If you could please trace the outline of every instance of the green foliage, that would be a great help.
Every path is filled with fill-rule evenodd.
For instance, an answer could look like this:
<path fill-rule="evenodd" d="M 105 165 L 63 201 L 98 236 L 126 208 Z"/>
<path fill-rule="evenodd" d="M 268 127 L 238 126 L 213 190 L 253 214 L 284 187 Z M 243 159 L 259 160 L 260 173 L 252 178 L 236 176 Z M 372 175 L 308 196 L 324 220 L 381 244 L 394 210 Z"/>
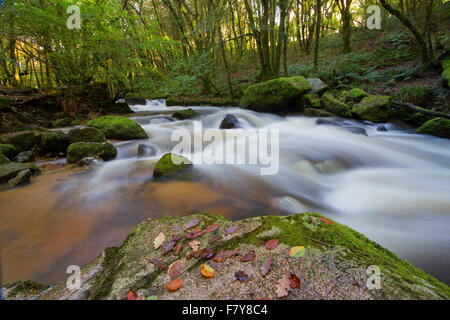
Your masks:
<path fill-rule="evenodd" d="M 414 85 L 410 86 L 406 86 L 401 89 L 395 94 L 395 99 L 414 104 L 415 105 L 424 107 L 432 104 L 434 96 L 433 89 L 424 86 L 418 85 Z"/>

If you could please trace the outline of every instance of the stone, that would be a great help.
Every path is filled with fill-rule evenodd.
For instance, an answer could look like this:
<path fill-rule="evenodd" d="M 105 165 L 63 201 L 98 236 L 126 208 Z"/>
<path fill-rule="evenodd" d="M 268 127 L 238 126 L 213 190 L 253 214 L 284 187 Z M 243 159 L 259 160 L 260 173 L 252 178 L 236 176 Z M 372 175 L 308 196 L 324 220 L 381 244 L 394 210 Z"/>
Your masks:
<path fill-rule="evenodd" d="M 114 159 L 117 155 L 117 150 L 114 145 L 108 142 L 99 143 L 87 142 L 79 142 L 70 145 L 67 149 L 67 163 L 77 163 L 83 159 L 89 157 L 98 157 L 106 161 Z"/>
<path fill-rule="evenodd" d="M 146 144 L 139 144 L 138 146 L 137 153 L 137 157 L 139 158 L 146 157 L 150 157 L 156 155 L 157 151 L 156 147 L 152 145 Z"/>
<path fill-rule="evenodd" d="M 65 154 L 67 148 L 69 144 L 68 142 L 67 135 L 62 131 L 57 130 L 59 131 L 50 131 L 43 133 L 42 138 L 41 144 L 41 148 L 45 151 L 53 153 L 61 153 Z"/>
<path fill-rule="evenodd" d="M 18 173 L 17 176 L 9 180 L 9 184 L 13 186 L 19 186 L 28 184 L 30 182 L 30 178 L 32 174 L 31 170 L 29 169 L 25 170 L 24 170 Z"/>
<path fill-rule="evenodd" d="M 33 151 L 24 151 L 15 156 L 14 161 L 15 162 L 22 163 L 26 163 L 33 162 L 35 158 L 35 155 Z"/>
<path fill-rule="evenodd" d="M 311 93 L 319 95 L 319 96 L 328 91 L 329 87 L 327 84 L 320 79 L 318 78 L 307 78 L 307 80 L 311 86 L 312 90 L 311 89 Z"/>
<path fill-rule="evenodd" d="M 178 111 L 173 114 L 172 117 L 179 120 L 184 120 L 189 119 L 197 115 L 197 112 L 190 108 L 189 109 L 183 110 Z"/>
<path fill-rule="evenodd" d="M 392 102 L 392 96 L 373 95 L 363 98 L 360 103 L 353 106 L 352 113 L 356 116 L 361 119 L 370 121 L 375 123 L 384 122 L 388 121 L 390 117 L 391 106 Z"/>
<path fill-rule="evenodd" d="M 0 154 L 2 154 L 8 158 L 11 159 L 17 154 L 15 147 L 9 144 L 0 144 Z"/>
<path fill-rule="evenodd" d="M 0 183 L 5 183 L 9 181 L 11 179 L 17 176 L 22 171 L 30 169 L 32 174 L 37 176 L 40 172 L 40 170 L 35 164 L 31 163 L 24 163 L 26 164 L 18 163 L 11 162 L 6 164 L 0 165 Z"/>
<path fill-rule="evenodd" d="M 351 117 L 350 108 L 348 105 L 342 102 L 337 99 L 330 93 L 325 93 L 321 98 L 321 106 L 327 111 L 339 116 L 346 117 Z"/>
<path fill-rule="evenodd" d="M 231 114 L 227 114 L 220 124 L 220 129 L 231 129 L 240 128 L 239 120 L 233 115 Z"/>
<path fill-rule="evenodd" d="M 86 124 L 90 127 L 96 128 L 103 132 L 106 137 L 110 139 L 126 140 L 143 139 L 147 139 L 148 136 L 144 129 L 137 123 L 130 119 L 124 117 L 118 116 L 105 116 L 90 121 Z"/>
<path fill-rule="evenodd" d="M 102 131 L 98 130 L 100 129 L 93 128 L 87 127 L 89 128 L 82 128 L 72 129 L 68 131 L 67 137 L 69 144 L 71 144 L 79 142 L 105 142 L 106 138 Z"/>
<path fill-rule="evenodd" d="M 439 118 L 434 118 L 426 122 L 416 130 L 417 133 L 422 134 L 428 134 L 433 135 L 439 137 L 446 138 L 450 139 L 450 121 L 449 119 Z"/>
<path fill-rule="evenodd" d="M 159 178 L 172 176 L 191 167 L 192 167 L 192 163 L 186 158 L 176 154 L 168 153 L 163 156 L 156 164 L 153 173 L 153 178 Z"/>
<path fill-rule="evenodd" d="M 34 139 L 34 133 L 31 131 L 23 131 L 19 132 L 16 132 L 11 134 L 7 134 L 0 137 L 0 141 L 4 144 L 8 144 L 13 146 L 15 149 L 17 153 L 24 151 L 30 150 L 34 145 L 35 144 Z"/>

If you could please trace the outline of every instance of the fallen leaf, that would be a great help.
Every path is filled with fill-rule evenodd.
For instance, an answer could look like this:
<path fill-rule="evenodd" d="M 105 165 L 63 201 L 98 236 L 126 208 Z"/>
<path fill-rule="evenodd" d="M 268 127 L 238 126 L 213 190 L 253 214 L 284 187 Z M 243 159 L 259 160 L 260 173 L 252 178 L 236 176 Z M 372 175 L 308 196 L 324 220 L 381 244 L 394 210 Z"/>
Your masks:
<path fill-rule="evenodd" d="M 331 225 L 334 224 L 333 222 L 324 218 L 319 218 L 326 223 Z"/>
<path fill-rule="evenodd" d="M 190 220 L 183 228 L 184 232 L 185 231 L 196 226 L 200 223 L 200 220 L 198 219 L 192 219 L 194 220 Z"/>
<path fill-rule="evenodd" d="M 285 274 L 282 278 L 277 281 L 276 288 L 276 293 L 278 298 L 280 298 L 288 295 L 290 288 L 290 280 L 288 276 L 288 275 Z"/>
<path fill-rule="evenodd" d="M 154 295 L 147 297 L 146 300 L 158 300 L 158 296 Z"/>
<path fill-rule="evenodd" d="M 217 262 L 221 262 L 230 257 L 238 254 L 238 250 L 237 249 L 234 251 L 222 251 L 217 254 L 214 258 L 213 260 Z"/>
<path fill-rule="evenodd" d="M 182 239 L 182 236 L 175 236 L 168 241 L 170 242 L 174 242 L 176 243 Z"/>
<path fill-rule="evenodd" d="M 174 253 L 176 255 L 178 255 L 182 247 L 182 243 L 178 243 Z"/>
<path fill-rule="evenodd" d="M 171 279 L 173 279 L 180 273 L 182 266 L 180 261 L 176 261 L 171 267 L 169 271 L 169 275 Z"/>
<path fill-rule="evenodd" d="M 199 242 L 201 241 L 190 241 L 192 242 L 188 242 L 190 243 L 188 244 L 191 249 L 195 252 L 196 250 L 197 252 L 201 243 Z"/>
<path fill-rule="evenodd" d="M 154 240 L 154 245 L 155 249 L 157 249 L 161 246 L 165 239 L 165 237 L 164 233 L 160 232 L 162 233 L 159 233 L 157 237 Z"/>
<path fill-rule="evenodd" d="M 268 250 L 272 250 L 275 249 L 278 245 L 279 243 L 279 239 L 272 239 L 274 240 L 270 240 L 265 244 L 265 248 Z"/>
<path fill-rule="evenodd" d="M 163 255 L 165 255 L 172 250 L 176 243 L 172 241 L 168 242 L 168 243 L 164 250 Z"/>
<path fill-rule="evenodd" d="M 215 270 L 211 267 L 205 264 L 202 264 L 201 267 L 201 273 L 204 277 L 211 278 L 215 276 Z"/>
<path fill-rule="evenodd" d="M 294 258 L 298 258 L 303 257 L 306 251 L 304 246 L 294 246 L 296 247 L 292 247 L 289 251 L 289 255 Z"/>
<path fill-rule="evenodd" d="M 219 227 L 219 225 L 217 224 L 213 224 L 211 225 L 207 228 L 205 232 L 210 233 L 216 231 Z"/>
<path fill-rule="evenodd" d="M 241 257 L 240 261 L 243 262 L 249 262 L 253 260 L 254 260 L 255 256 L 255 252 L 256 251 L 252 250 L 250 251 Z"/>
<path fill-rule="evenodd" d="M 236 226 L 232 226 L 227 229 L 226 231 L 226 235 L 232 234 L 240 229 L 240 228 L 237 224 Z"/>
<path fill-rule="evenodd" d="M 301 284 L 301 282 L 298 276 L 292 273 L 291 272 L 289 279 L 290 277 L 290 287 L 293 288 L 299 288 Z"/>
<path fill-rule="evenodd" d="M 178 232 L 184 230 L 179 226 L 172 226 L 174 227 L 170 227 L 169 230 L 171 231 Z"/>
<path fill-rule="evenodd" d="M 130 291 L 127 295 L 127 300 L 137 300 L 137 296 L 136 292 L 132 290 L 133 291 Z"/>
<path fill-rule="evenodd" d="M 208 249 L 203 249 L 202 252 L 201 257 L 204 259 L 209 259 L 213 257 L 214 255 L 214 251 L 212 249 L 206 248 Z"/>
<path fill-rule="evenodd" d="M 162 260 L 154 259 L 150 259 L 149 262 L 155 265 L 159 268 L 159 270 L 163 271 L 168 269 L 168 266 L 161 261 Z"/>
<path fill-rule="evenodd" d="M 271 269 L 271 265 L 273 260 L 273 258 L 270 254 L 266 260 L 261 269 L 261 274 L 264 276 L 268 274 Z"/>
<path fill-rule="evenodd" d="M 235 271 L 235 276 L 237 280 L 242 281 L 250 281 L 250 279 L 247 274 L 243 271 L 237 271 L 236 273 Z"/>
<path fill-rule="evenodd" d="M 187 234 L 186 237 L 189 239 L 194 239 L 203 235 L 204 234 L 204 230 L 203 232 L 200 228 L 198 228 L 193 231 Z"/>
<path fill-rule="evenodd" d="M 184 280 L 179 278 L 172 280 L 166 287 L 167 290 L 170 291 L 175 291 L 182 287 Z"/>
<path fill-rule="evenodd" d="M 209 243 L 212 244 L 217 241 L 223 238 L 222 237 L 221 235 L 216 235 L 216 236 L 211 239 L 210 239 Z"/>

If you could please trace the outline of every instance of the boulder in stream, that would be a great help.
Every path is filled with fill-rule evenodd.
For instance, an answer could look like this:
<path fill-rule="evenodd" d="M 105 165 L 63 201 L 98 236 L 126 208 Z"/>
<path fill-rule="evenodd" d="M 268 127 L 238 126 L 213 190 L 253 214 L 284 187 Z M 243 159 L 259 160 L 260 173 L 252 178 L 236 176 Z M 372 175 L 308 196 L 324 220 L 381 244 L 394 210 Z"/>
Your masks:
<path fill-rule="evenodd" d="M 20 163 L 26 163 L 33 162 L 35 158 L 35 153 L 32 151 L 24 151 L 18 154 L 14 157 L 14 161 Z"/>
<path fill-rule="evenodd" d="M 361 119 L 370 121 L 376 123 L 385 122 L 389 119 L 390 115 L 392 100 L 392 96 L 372 95 L 362 99 L 360 103 L 353 106 L 352 113 Z"/>
<path fill-rule="evenodd" d="M 140 125 L 134 121 L 128 118 L 119 116 L 105 116 L 90 121 L 86 124 L 90 127 L 96 128 L 103 132 L 106 137 L 110 139 L 126 140 L 143 139 L 148 138 L 148 135 Z"/>
<path fill-rule="evenodd" d="M 327 91 L 328 91 L 329 87 L 327 84 L 320 79 L 318 78 L 307 78 L 307 80 L 311 86 L 312 90 L 311 93 L 319 95 L 321 95 Z"/>
<path fill-rule="evenodd" d="M 26 170 L 30 170 L 32 175 L 38 175 L 40 172 L 40 170 L 35 164 L 31 163 L 19 163 L 11 162 L 6 164 L 0 165 L 0 183 L 5 183 L 15 177 L 21 172 Z"/>
<path fill-rule="evenodd" d="M 197 115 L 197 112 L 190 108 L 187 109 L 178 111 L 173 114 L 172 117 L 179 120 L 184 120 L 189 119 Z"/>
<path fill-rule="evenodd" d="M 106 161 L 114 159 L 117 155 L 117 151 L 116 147 L 112 144 L 108 142 L 99 143 L 87 142 L 78 142 L 70 145 L 67 149 L 67 163 L 78 163 L 83 159 L 89 157 L 98 157 Z"/>
<path fill-rule="evenodd" d="M 227 114 L 220 124 L 220 129 L 231 129 L 240 128 L 239 120 L 233 115 L 231 114 Z"/>
<path fill-rule="evenodd" d="M 17 154 L 16 150 L 13 145 L 7 144 L 0 144 L 0 154 L 2 154 L 8 158 L 11 159 Z"/>
<path fill-rule="evenodd" d="M 434 118 L 426 122 L 420 127 L 418 128 L 416 132 L 420 134 L 430 134 L 439 137 L 445 138 L 449 138 L 450 140 L 450 121 L 449 119 L 439 118 Z"/>
<path fill-rule="evenodd" d="M 138 146 L 137 153 L 137 157 L 139 158 L 146 157 L 150 157 L 156 155 L 157 151 L 156 147 L 152 145 L 146 144 L 139 144 Z"/>
<path fill-rule="evenodd" d="M 106 300 L 123 300 L 131 290 L 136 292 L 139 301 L 155 296 L 160 300 L 174 299 L 193 300 L 216 299 L 231 300 L 279 299 L 275 285 L 278 280 L 293 273 L 301 279 L 301 286 L 288 289 L 284 299 L 295 300 L 321 300 L 325 299 L 354 300 L 375 300 L 392 299 L 396 300 L 439 299 L 445 300 L 450 298 L 450 288 L 433 277 L 403 260 L 393 253 L 348 227 L 319 214 L 311 213 L 283 216 L 260 216 L 237 221 L 229 221 L 217 214 L 199 213 L 187 216 L 148 219 L 140 223 L 119 247 L 108 248 L 81 269 L 81 285 L 79 289 L 67 289 L 66 280 L 50 288 L 43 287 L 37 290 L 35 284 L 30 291 L 23 287 L 21 294 L 5 290 L 5 299 L 22 299 L 31 297 L 41 300 L 71 299 Z M 178 260 L 181 266 L 177 277 L 183 280 L 182 286 L 176 291 L 168 291 L 165 286 L 172 281 L 167 268 Z M 196 232 L 200 250 L 195 255 L 188 244 L 192 240 L 185 236 L 193 229 L 181 230 L 191 225 L 204 231 L 213 226 L 213 232 Z M 214 277 L 206 279 L 201 275 L 201 264 L 206 261 L 216 271 Z M 381 272 L 380 286 L 373 289 L 371 276 L 375 268 Z M 156 250 L 154 244 L 155 238 L 162 232 L 168 240 Z M 235 275 L 238 270 L 248 275 L 249 281 L 237 281 Z M 266 240 L 279 239 L 279 244 L 269 250 L 265 246 Z M 242 261 L 241 257 L 250 252 L 255 256 L 250 260 Z M 175 244 L 182 244 L 181 250 L 175 254 Z"/>
<path fill-rule="evenodd" d="M 157 178 L 168 177 L 174 175 L 191 167 L 193 163 L 186 158 L 182 156 L 172 153 L 166 153 L 156 164 L 153 173 L 153 177 Z"/>
<path fill-rule="evenodd" d="M 339 116 L 346 117 L 351 117 L 350 108 L 348 105 L 337 99 L 331 93 L 327 92 L 321 98 L 321 106 L 327 111 Z"/>
<path fill-rule="evenodd" d="M 67 137 L 70 145 L 71 144 L 79 142 L 105 142 L 106 138 L 102 131 L 98 130 L 100 129 L 93 128 L 87 127 L 89 128 L 78 128 L 69 130 Z"/>
<path fill-rule="evenodd" d="M 41 148 L 45 151 L 53 153 L 61 153 L 65 154 L 67 148 L 69 144 L 68 141 L 67 136 L 63 131 L 57 130 L 59 131 L 50 131 L 43 133 L 41 143 Z"/>
<path fill-rule="evenodd" d="M 32 172 L 29 168 L 18 173 L 17 176 L 11 179 L 10 179 L 8 183 L 12 186 L 19 186 L 28 184 L 30 181 L 30 177 L 32 176 Z"/>
<path fill-rule="evenodd" d="M 12 145 L 15 149 L 17 153 L 29 150 L 35 145 L 34 134 L 32 131 L 20 131 L 22 132 L 17 132 L 9 134 L 1 135 L 0 140 L 3 144 L 7 144 Z"/>

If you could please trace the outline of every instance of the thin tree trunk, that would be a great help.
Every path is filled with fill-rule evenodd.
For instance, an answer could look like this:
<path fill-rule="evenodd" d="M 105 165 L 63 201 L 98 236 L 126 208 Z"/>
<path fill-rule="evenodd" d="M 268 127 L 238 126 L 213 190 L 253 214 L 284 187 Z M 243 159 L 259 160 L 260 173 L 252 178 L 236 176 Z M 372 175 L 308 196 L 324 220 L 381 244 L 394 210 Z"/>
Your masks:
<path fill-rule="evenodd" d="M 321 0 L 316 0 L 316 30 L 315 34 L 316 34 L 315 40 L 314 53 L 314 65 L 313 70 L 314 72 L 318 72 L 318 60 L 319 48 L 321 24 Z"/>

